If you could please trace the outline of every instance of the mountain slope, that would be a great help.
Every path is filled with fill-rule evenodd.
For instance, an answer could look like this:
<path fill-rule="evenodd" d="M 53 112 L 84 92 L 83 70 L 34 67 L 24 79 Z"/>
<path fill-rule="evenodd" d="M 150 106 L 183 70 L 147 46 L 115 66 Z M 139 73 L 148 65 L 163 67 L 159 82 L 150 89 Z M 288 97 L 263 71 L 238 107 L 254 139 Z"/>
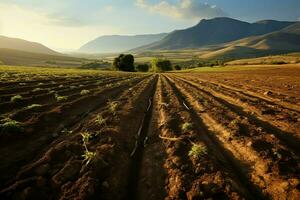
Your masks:
<path fill-rule="evenodd" d="M 79 50 L 80 52 L 93 53 L 105 53 L 122 52 L 127 51 L 133 48 L 152 43 L 160 40 L 166 36 L 168 34 L 164 33 L 159 34 L 142 35 L 128 36 L 115 35 L 109 36 L 102 36 L 94 40 L 89 42 L 81 47 Z"/>
<path fill-rule="evenodd" d="M 66 56 L 62 54 L 57 55 L 51 54 L 46 54 L 36 53 L 11 49 L 0 48 L 0 63 L 7 65 L 38 66 L 74 66 L 76 67 L 81 66 L 82 62 L 87 60 L 85 59 L 78 58 Z"/>
<path fill-rule="evenodd" d="M 214 58 L 244 58 L 272 54 L 300 51 L 300 23 L 296 23 L 281 30 L 270 33 L 263 35 L 250 37 L 239 40 L 222 45 L 222 48 L 217 49 L 219 50 L 212 49 L 210 53 L 207 53 L 201 56 L 201 58 L 211 59 Z"/>
<path fill-rule="evenodd" d="M 37 53 L 53 55 L 59 55 L 59 53 L 54 51 L 47 47 L 39 43 L 33 42 L 28 41 L 20 39 L 7 37 L 3 36 L 0 36 L 0 48 L 11 49 L 22 51 L 30 52 L 33 53 Z"/>
<path fill-rule="evenodd" d="M 208 20 L 202 20 L 195 26 L 187 29 L 174 31 L 161 40 L 157 42 L 134 49 L 135 52 L 154 50 L 173 50 L 180 49 L 197 48 L 209 45 L 224 43 L 232 41 L 251 36 L 261 35 L 282 29 L 294 23 L 295 22 L 282 22 L 271 20 L 260 21 L 255 23 L 250 23 L 224 17 L 220 18 L 216 18 Z"/>

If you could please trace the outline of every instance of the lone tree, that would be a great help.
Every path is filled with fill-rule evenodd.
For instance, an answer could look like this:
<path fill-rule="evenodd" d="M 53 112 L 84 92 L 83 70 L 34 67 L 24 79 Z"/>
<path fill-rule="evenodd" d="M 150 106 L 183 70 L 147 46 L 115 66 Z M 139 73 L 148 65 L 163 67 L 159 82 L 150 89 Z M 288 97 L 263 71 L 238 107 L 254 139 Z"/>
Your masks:
<path fill-rule="evenodd" d="M 156 72 L 160 72 L 169 71 L 173 70 L 171 62 L 168 60 L 164 60 L 156 58 L 155 57 L 152 61 L 152 71 Z"/>
<path fill-rule="evenodd" d="M 147 64 L 140 64 L 136 66 L 136 71 L 141 72 L 148 72 L 149 70 L 149 65 Z"/>
<path fill-rule="evenodd" d="M 122 54 L 120 55 L 114 59 L 113 66 L 116 69 L 122 71 L 134 72 L 135 71 L 134 64 L 134 59 L 133 55 L 129 54 L 126 55 Z"/>

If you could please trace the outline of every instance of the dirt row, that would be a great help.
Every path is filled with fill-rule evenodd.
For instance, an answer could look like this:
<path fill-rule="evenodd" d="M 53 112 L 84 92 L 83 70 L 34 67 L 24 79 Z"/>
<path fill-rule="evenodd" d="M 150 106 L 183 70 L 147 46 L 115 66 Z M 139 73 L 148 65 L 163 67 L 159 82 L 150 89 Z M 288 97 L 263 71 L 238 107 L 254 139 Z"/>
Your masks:
<path fill-rule="evenodd" d="M 50 109 L 49 106 L 52 107 L 62 103 L 69 102 L 86 95 L 95 94 L 100 91 L 104 88 L 109 87 L 120 84 L 127 81 L 131 79 L 140 78 L 138 77 L 127 77 L 126 79 L 122 78 L 113 78 L 105 79 L 100 82 L 93 82 L 86 85 L 82 85 L 79 87 L 73 88 L 69 87 L 66 89 L 59 90 L 61 89 L 52 90 L 45 94 L 32 95 L 26 98 L 22 98 L 21 100 L 14 102 L 8 101 L 10 102 L 1 103 L 0 106 L 1 111 L 0 112 L 3 116 L 7 115 L 9 116 L 21 115 L 28 112 L 38 110 L 43 110 L 43 106 L 47 108 L 44 109 Z M 31 109 L 27 106 L 33 105 L 37 103 L 39 108 L 35 108 Z M 89 90 L 87 94 L 81 94 L 81 91 L 85 90 Z M 58 98 L 60 97 L 67 98 L 60 101 Z"/>
<path fill-rule="evenodd" d="M 181 76 L 181 80 L 188 80 L 188 83 L 198 88 L 203 92 L 208 95 L 212 95 L 223 103 L 235 110 L 256 120 L 259 125 L 265 127 L 271 131 L 292 147 L 299 153 L 300 131 L 300 111 L 290 108 L 284 106 L 280 104 L 268 100 L 226 87 L 227 86 L 221 86 L 202 80 L 196 78 L 192 79 L 188 77 L 182 78 Z"/>
<path fill-rule="evenodd" d="M 24 133 L 1 134 L 1 152 L 2 150 L 1 158 L 4 162 L 1 166 L 1 171 L 7 170 L 5 174 L 1 174 L 1 182 L 6 182 L 5 180 L 11 179 L 11 174 L 14 174 L 24 164 L 33 160 L 37 153 L 41 152 L 45 145 L 49 145 L 54 140 L 62 135 L 66 129 L 76 125 L 96 110 L 103 107 L 109 99 L 116 98 L 123 91 L 125 91 L 132 86 L 148 78 L 143 76 L 137 79 L 128 80 L 120 84 L 119 84 L 105 88 L 96 93 L 81 97 L 72 101 L 64 103 L 50 110 L 31 116 L 30 120 L 22 123 L 22 128 L 24 129 Z M 24 151 L 24 146 L 27 147 Z"/>
<path fill-rule="evenodd" d="M 283 199 L 294 199 L 299 196 L 299 162 L 297 142 L 291 143 L 283 136 L 290 137 L 284 133 L 277 134 L 271 125 L 264 123 L 254 116 L 247 113 L 237 106 L 232 104 L 224 99 L 214 95 L 214 93 L 210 93 L 203 89 L 200 84 L 196 84 L 191 81 L 185 81 L 171 76 L 171 81 L 176 84 L 179 89 L 185 97 L 191 104 L 203 121 L 221 143 L 240 164 L 242 169 L 250 181 L 264 194 L 273 198 L 280 196 Z"/>

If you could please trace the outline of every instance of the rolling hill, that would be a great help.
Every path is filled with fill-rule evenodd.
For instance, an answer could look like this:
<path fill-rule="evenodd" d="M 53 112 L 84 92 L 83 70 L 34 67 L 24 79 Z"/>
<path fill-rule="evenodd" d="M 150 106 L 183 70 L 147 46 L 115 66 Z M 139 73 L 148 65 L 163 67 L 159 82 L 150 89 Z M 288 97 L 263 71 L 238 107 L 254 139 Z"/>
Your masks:
<path fill-rule="evenodd" d="M 28 41 L 20 39 L 7 37 L 3 36 L 0 36 L 0 48 L 5 49 L 12 49 L 16 50 L 29 52 L 34 53 L 46 54 L 53 55 L 61 55 L 61 54 L 55 51 L 54 51 L 47 47 L 39 43 L 33 42 Z"/>
<path fill-rule="evenodd" d="M 267 20 L 261 21 L 254 23 L 250 23 L 224 17 L 207 20 L 201 20 L 197 25 L 187 29 L 174 31 L 166 36 L 162 40 L 143 46 L 136 48 L 131 51 L 135 52 L 139 52 L 155 50 L 171 50 L 186 49 L 199 48 L 204 46 L 211 45 L 219 44 L 229 42 L 241 39 L 246 37 L 253 36 L 261 35 L 272 32 L 280 30 L 296 22 L 284 22 L 271 20 Z"/>
<path fill-rule="evenodd" d="M 209 53 L 205 53 L 199 57 L 205 59 L 224 58 L 247 58 L 267 55 L 271 55 L 283 53 L 294 52 L 300 51 L 300 23 L 295 23 L 281 30 L 266 34 L 258 36 L 249 37 L 232 42 L 220 45 L 216 47 L 212 47 Z"/>
<path fill-rule="evenodd" d="M 79 52 L 90 53 L 115 53 L 127 51 L 134 48 L 152 43 L 160 40 L 166 36 L 168 34 L 164 33 L 159 34 L 140 35 L 128 36 L 116 35 L 106 36 L 102 36 L 95 39 L 82 46 L 79 50 Z"/>
<path fill-rule="evenodd" d="M 0 64 L 11 65 L 16 65 L 43 66 L 72 66 L 76 67 L 81 66 L 82 62 L 86 60 L 86 59 L 77 58 L 61 55 L 55 55 L 36 53 L 29 52 L 12 49 L 8 49 L 0 48 Z"/>

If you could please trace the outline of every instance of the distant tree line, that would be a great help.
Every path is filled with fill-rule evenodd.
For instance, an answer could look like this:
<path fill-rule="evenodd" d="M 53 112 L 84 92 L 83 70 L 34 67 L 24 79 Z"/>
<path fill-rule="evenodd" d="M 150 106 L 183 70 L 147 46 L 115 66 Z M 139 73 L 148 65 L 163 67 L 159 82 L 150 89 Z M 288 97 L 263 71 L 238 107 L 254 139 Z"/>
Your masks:
<path fill-rule="evenodd" d="M 151 63 L 152 64 L 143 63 L 145 64 L 139 64 L 135 66 L 134 61 L 134 56 L 130 54 L 121 54 L 113 60 L 113 67 L 114 69 L 119 71 L 134 72 L 149 72 L 147 71 L 154 72 L 162 72 L 174 70 L 181 70 L 181 67 L 178 65 L 173 66 L 170 60 L 164 59 L 154 58 Z"/>

